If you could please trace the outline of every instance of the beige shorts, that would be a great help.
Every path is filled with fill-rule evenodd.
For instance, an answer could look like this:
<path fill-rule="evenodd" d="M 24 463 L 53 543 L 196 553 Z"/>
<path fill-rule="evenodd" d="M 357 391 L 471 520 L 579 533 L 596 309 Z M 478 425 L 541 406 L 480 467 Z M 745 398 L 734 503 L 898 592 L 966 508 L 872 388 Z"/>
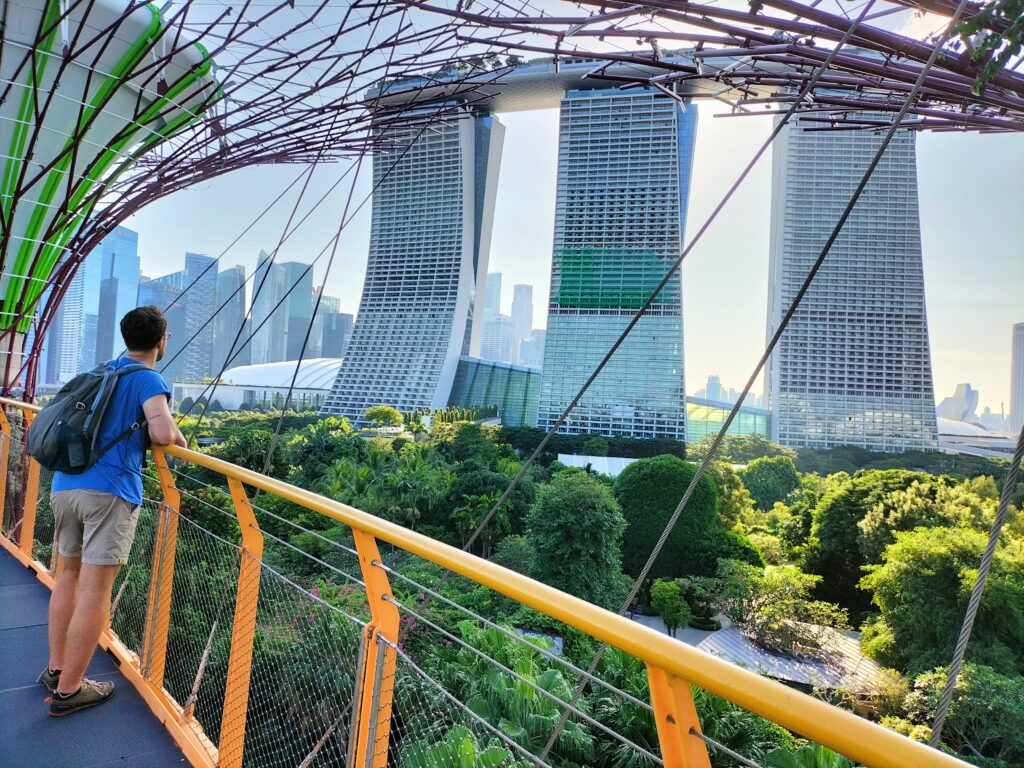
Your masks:
<path fill-rule="evenodd" d="M 114 565 L 126 563 L 132 545 L 140 508 L 119 497 L 100 491 L 77 489 L 53 493 L 50 500 L 55 520 L 54 539 L 58 546 L 60 555 L 66 557 L 81 557 L 84 564 L 97 565 Z"/>

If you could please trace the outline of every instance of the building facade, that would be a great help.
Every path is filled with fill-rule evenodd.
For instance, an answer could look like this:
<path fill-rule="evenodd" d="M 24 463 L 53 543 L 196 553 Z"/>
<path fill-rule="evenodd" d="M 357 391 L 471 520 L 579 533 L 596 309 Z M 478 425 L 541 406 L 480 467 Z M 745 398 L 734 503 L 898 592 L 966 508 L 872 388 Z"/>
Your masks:
<path fill-rule="evenodd" d="M 536 425 L 537 410 L 540 382 L 540 370 L 464 356 L 459 362 L 448 405 L 465 408 L 484 406 L 496 407 L 502 425 L 514 427 Z"/>
<path fill-rule="evenodd" d="M 285 313 L 286 319 L 285 360 L 297 360 L 312 355 L 308 345 L 313 343 L 311 324 L 313 309 L 313 274 L 310 265 L 297 262 L 288 262 L 281 264 L 284 274 L 285 290 L 287 294 L 281 309 Z"/>
<path fill-rule="evenodd" d="M 213 375 L 213 354 L 214 324 L 211 320 L 216 308 L 217 282 L 217 260 L 204 254 L 186 253 L 184 275 L 185 292 L 183 297 L 185 310 L 184 330 L 186 335 L 182 343 L 189 343 L 184 352 L 184 374 L 185 380 L 198 381 Z"/>
<path fill-rule="evenodd" d="M 526 284 L 516 284 L 513 290 L 512 314 L 513 334 L 513 363 L 522 364 L 522 344 L 532 335 L 533 313 L 533 286 Z"/>
<path fill-rule="evenodd" d="M 359 421 L 367 407 L 386 402 L 405 412 L 446 407 L 460 356 L 478 350 L 483 315 L 479 300 L 484 295 L 498 167 L 504 129 L 492 115 L 467 111 L 461 119 L 449 118 L 424 132 L 412 127 L 389 132 L 390 142 L 374 155 L 374 192 L 368 264 L 357 319 L 336 381 L 321 412 L 340 415 Z"/>
<path fill-rule="evenodd" d="M 938 446 L 922 262 L 914 133 L 907 130 L 896 135 L 775 349 L 766 371 L 766 400 L 773 414 L 773 439 L 790 446 L 820 448 L 849 444 L 879 451 L 904 451 Z M 772 336 L 833 229 L 883 138 L 881 131 L 808 131 L 800 120 L 790 122 L 773 144 L 773 176 L 768 315 L 768 338 Z"/>
<path fill-rule="evenodd" d="M 681 251 L 696 125 L 696 108 L 655 93 L 635 93 L 610 90 L 569 91 L 561 104 L 554 242 L 548 320 L 537 425 L 547 430 L 556 421 L 629 322 L 653 292 Z M 561 427 L 562 432 L 686 439 L 681 278 L 677 275 L 671 279 Z"/>
<path fill-rule="evenodd" d="M 1011 365 L 1010 427 L 1012 432 L 1017 433 L 1024 427 L 1024 322 L 1014 324 L 1012 332 Z"/>
<path fill-rule="evenodd" d="M 514 320 L 508 316 L 499 314 L 485 318 L 480 350 L 480 356 L 484 359 L 503 363 L 512 364 L 515 357 Z"/>
<path fill-rule="evenodd" d="M 285 274 L 281 265 L 274 263 L 271 258 L 265 251 L 261 251 L 258 257 L 258 264 L 253 283 L 250 318 L 252 323 L 251 362 L 254 365 L 285 361 L 286 357 L 286 346 L 287 318 L 286 313 L 277 309 L 286 291 Z"/>
<path fill-rule="evenodd" d="M 216 307 L 218 311 L 214 321 L 214 339 L 212 357 L 212 367 L 215 374 L 227 368 L 249 365 L 250 346 L 244 343 L 247 337 L 242 334 L 246 321 L 246 307 L 245 268 L 240 265 L 222 271 L 217 275 L 216 296 Z M 236 350 L 236 342 L 242 348 Z"/>

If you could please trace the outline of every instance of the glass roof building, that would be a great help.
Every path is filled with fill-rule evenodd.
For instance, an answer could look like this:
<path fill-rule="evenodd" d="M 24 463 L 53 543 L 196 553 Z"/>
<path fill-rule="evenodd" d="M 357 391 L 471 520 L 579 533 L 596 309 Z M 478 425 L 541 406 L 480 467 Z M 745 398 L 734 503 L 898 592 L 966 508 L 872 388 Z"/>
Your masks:
<path fill-rule="evenodd" d="M 654 291 L 681 250 L 696 125 L 696 109 L 654 92 L 635 93 L 610 90 L 569 91 L 561 105 L 553 263 L 547 332 L 537 426 L 547 429 L 555 422 L 641 306 Z M 672 278 L 573 411 L 560 431 L 636 437 L 665 437 L 683 440 L 687 436 L 684 397 L 682 289 L 679 274 Z"/>
<path fill-rule="evenodd" d="M 937 447 L 936 422 L 922 261 L 914 133 L 898 131 L 771 357 L 766 374 L 766 400 L 773 413 L 773 439 L 790 446 L 820 448 L 849 444 L 882 451 L 902 451 Z M 881 131 L 807 131 L 808 123 L 794 120 L 773 143 L 773 178 L 768 315 L 768 337 L 774 333 L 884 138 Z"/>

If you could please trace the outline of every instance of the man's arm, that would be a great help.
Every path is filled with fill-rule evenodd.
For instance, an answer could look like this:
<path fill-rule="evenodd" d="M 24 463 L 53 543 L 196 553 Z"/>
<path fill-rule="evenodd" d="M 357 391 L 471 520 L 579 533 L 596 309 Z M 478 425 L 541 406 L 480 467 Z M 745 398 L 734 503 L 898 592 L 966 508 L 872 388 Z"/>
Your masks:
<path fill-rule="evenodd" d="M 158 446 L 175 445 L 182 447 L 187 447 L 187 442 L 174 420 L 169 408 L 166 395 L 160 394 L 149 398 L 143 404 L 143 411 L 147 421 L 149 434 L 153 444 Z"/>

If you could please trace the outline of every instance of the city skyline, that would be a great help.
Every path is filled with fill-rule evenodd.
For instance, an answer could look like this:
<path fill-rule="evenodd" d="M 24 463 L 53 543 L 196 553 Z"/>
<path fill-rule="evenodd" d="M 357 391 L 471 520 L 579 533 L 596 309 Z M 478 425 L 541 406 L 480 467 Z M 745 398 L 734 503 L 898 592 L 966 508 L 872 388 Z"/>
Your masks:
<path fill-rule="evenodd" d="M 1024 265 L 1018 244 L 1024 240 L 1024 221 L 1015 213 L 1024 206 L 1024 192 L 1015 179 L 1013 158 L 1024 160 L 1024 137 L 924 133 L 917 139 L 923 249 L 935 388 L 940 397 L 969 380 L 981 393 L 979 408 L 1009 409 L 1010 362 L 1006 328 L 1019 321 L 1019 286 L 1024 284 Z M 764 158 L 683 265 L 683 296 L 686 307 L 686 377 L 702 383 L 712 371 L 741 386 L 764 347 L 771 161 Z M 510 311 L 514 283 L 532 283 L 535 297 L 547 296 L 554 213 L 554 170 L 557 152 L 557 111 L 541 110 L 500 115 L 508 129 L 500 172 L 489 270 L 503 272 L 502 312 Z M 143 272 L 153 273 L 158 265 L 180 263 L 185 248 L 218 256 L 252 220 L 254 213 L 301 173 L 294 169 L 269 168 L 242 172 L 149 206 L 126 223 L 139 232 Z M 700 106 L 687 237 L 687 242 L 771 128 L 771 118 L 714 119 L 718 107 Z M 327 291 L 340 298 L 342 309 L 355 315 L 364 274 L 369 236 L 369 205 L 363 205 L 343 235 L 334 273 L 327 282 Z M 257 252 L 278 242 L 286 217 L 266 215 L 225 257 L 224 262 L 254 268 Z M 311 261 L 333 235 L 336 219 L 325 215 L 302 229 L 283 246 L 279 260 Z M 981 183 L 980 197 L 991 210 L 984 227 L 964 227 L 952 190 L 961 184 L 964 167 L 971 167 L 973 181 Z M 339 169 L 318 171 L 310 185 L 309 200 L 324 195 Z M 546 301 L 534 300 L 534 329 L 546 329 Z M 367 162 L 354 197 L 367 196 L 372 185 Z M 340 194 L 328 200 L 326 210 L 342 210 L 345 199 Z M 174 224 L 184 218 L 196 223 L 186 232 Z M 323 280 L 322 262 L 314 268 L 316 285 Z"/>

